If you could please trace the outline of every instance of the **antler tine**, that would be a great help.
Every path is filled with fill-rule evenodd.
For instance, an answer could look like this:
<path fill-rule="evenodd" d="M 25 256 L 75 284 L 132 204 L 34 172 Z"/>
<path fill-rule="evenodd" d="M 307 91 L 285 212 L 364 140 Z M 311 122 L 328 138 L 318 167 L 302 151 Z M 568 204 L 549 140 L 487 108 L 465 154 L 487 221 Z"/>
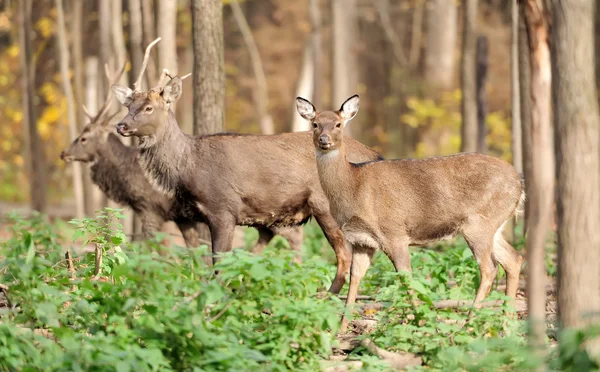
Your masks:
<path fill-rule="evenodd" d="M 191 73 L 189 73 L 185 75 L 179 78 L 181 78 L 181 80 L 184 80 L 188 78 L 193 74 Z"/>
<path fill-rule="evenodd" d="M 137 79 L 135 83 L 134 84 L 134 91 L 140 92 L 143 75 L 147 67 L 149 61 L 151 48 L 162 39 L 159 36 L 158 38 L 148 45 L 146 49 L 143 61 L 142 66 Z"/>
<path fill-rule="evenodd" d="M 82 109 L 84 113 L 88 118 L 89 119 L 91 120 L 89 121 L 93 121 L 94 117 L 91 115 L 89 111 L 85 105 L 86 104 L 82 104 Z"/>
<path fill-rule="evenodd" d="M 156 84 L 152 89 L 153 90 L 162 90 L 163 86 L 163 82 L 166 76 L 170 77 L 170 75 L 168 69 L 164 68 L 166 69 L 163 69 L 161 74 Z"/>
<path fill-rule="evenodd" d="M 108 63 L 105 63 L 104 68 L 106 77 L 108 81 L 108 85 L 109 87 L 117 83 L 123 74 L 125 70 L 127 62 L 124 62 L 119 72 L 113 75 L 111 75 L 109 68 Z M 108 89 L 105 100 L 103 104 L 99 110 L 96 116 L 96 120 L 104 116 L 108 111 L 112 103 L 112 94 L 110 89 Z"/>

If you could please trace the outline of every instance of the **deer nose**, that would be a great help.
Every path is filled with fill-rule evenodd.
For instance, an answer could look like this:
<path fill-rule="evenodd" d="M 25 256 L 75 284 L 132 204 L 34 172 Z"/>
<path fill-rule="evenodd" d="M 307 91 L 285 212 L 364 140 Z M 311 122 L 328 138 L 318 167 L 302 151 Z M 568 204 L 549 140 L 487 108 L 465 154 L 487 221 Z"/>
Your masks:
<path fill-rule="evenodd" d="M 122 135 L 129 129 L 127 124 L 123 123 L 124 122 L 119 122 L 116 126 L 117 132 Z"/>
<path fill-rule="evenodd" d="M 319 137 L 319 144 L 321 145 L 325 145 L 329 144 L 330 140 L 329 135 L 323 134 Z"/>
<path fill-rule="evenodd" d="M 64 160 L 64 158 L 66 155 L 65 151 L 62 151 L 60 154 L 60 159 L 63 160 Z"/>

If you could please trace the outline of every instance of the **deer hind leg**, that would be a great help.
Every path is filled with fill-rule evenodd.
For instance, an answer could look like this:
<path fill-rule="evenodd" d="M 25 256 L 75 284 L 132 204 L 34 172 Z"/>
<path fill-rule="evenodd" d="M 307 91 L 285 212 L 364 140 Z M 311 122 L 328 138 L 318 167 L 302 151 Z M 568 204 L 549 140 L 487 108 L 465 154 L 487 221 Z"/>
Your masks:
<path fill-rule="evenodd" d="M 366 273 L 371 264 L 373 255 L 375 251 L 374 249 L 355 245 L 352 250 L 352 261 L 350 273 L 350 282 L 348 294 L 346 301 L 346 308 L 355 303 L 360 282 Z M 348 319 L 344 316 L 342 316 L 342 323 L 340 329 L 340 333 L 346 332 L 348 325 Z"/>
<path fill-rule="evenodd" d="M 498 269 L 497 262 L 493 256 L 494 232 L 489 229 L 484 223 L 478 224 L 468 224 L 463 230 L 463 234 L 478 263 L 480 269 L 481 279 L 480 284 L 473 304 L 477 305 L 486 298 L 490 290 Z"/>
<path fill-rule="evenodd" d="M 290 247 L 296 254 L 293 261 L 299 264 L 303 263 L 302 262 L 302 252 L 303 234 L 303 230 L 301 226 L 296 226 L 292 227 L 282 227 L 274 228 L 273 232 L 283 237 L 287 240 L 290 245 Z"/>
<path fill-rule="evenodd" d="M 506 291 L 506 295 L 514 299 L 515 298 L 519 283 L 519 277 L 523 258 L 504 238 L 502 235 L 503 224 L 496 232 L 494 236 L 493 255 L 494 260 L 498 262 L 503 268 L 506 273 L 507 278 Z"/>
<path fill-rule="evenodd" d="M 394 241 L 391 245 L 391 249 L 384 249 L 384 252 L 387 256 L 392 262 L 397 272 L 404 271 L 410 273 L 412 273 L 411 263 L 410 265 L 409 242 L 406 237 L 401 237 L 394 240 Z"/>
<path fill-rule="evenodd" d="M 261 227 L 257 228 L 259 235 L 258 240 L 252 250 L 253 253 L 258 254 L 262 254 L 265 248 L 272 239 L 274 237 L 274 233 L 271 229 L 264 227 Z"/>

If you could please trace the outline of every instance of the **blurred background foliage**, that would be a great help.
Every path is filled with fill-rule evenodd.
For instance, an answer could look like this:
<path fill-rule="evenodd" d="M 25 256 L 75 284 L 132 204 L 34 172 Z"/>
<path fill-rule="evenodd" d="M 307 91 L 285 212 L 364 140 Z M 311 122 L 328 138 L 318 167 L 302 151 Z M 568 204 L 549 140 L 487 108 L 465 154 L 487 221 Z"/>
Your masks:
<path fill-rule="evenodd" d="M 446 91 L 429 88 L 423 76 L 427 28 L 423 25 L 415 25 L 415 19 L 430 3 L 419 0 L 388 0 L 388 15 L 392 21 L 393 31 L 407 50 L 417 56 L 417 63 L 410 66 L 398 63 L 394 56 L 394 47 L 381 25 L 375 0 L 358 0 L 358 38 L 353 41 L 352 52 L 358 55 L 358 92 L 361 96 L 361 112 L 352 136 L 382 152 L 386 157 L 420 157 L 451 154 L 459 151 L 461 126 L 459 77 L 460 37 L 455 44 L 452 87 Z M 273 118 L 276 132 L 290 131 L 294 113 L 292 106 L 303 64 L 303 52 L 311 33 L 308 1 L 266 0 L 249 0 L 241 3 L 261 56 L 268 84 L 269 112 Z M 71 197 L 70 169 L 59 158 L 60 151 L 70 142 L 67 125 L 66 102 L 60 83 L 56 34 L 56 10 L 52 1 L 36 1 L 32 13 L 34 29 L 32 35 L 35 72 L 35 105 L 37 116 L 37 126 L 42 142 L 47 171 L 49 202 L 54 205 Z M 0 201 L 28 202 L 27 155 L 25 149 L 26 137 L 21 106 L 20 67 L 16 1 L 1 0 L 0 6 L 0 123 Z M 489 39 L 487 142 L 490 154 L 510 160 L 510 92 L 509 67 L 510 21 L 507 8 L 501 1 L 487 0 L 480 3 L 478 32 Z M 226 89 L 226 131 L 259 133 L 260 129 L 253 94 L 256 84 L 247 48 L 229 6 L 224 2 L 224 26 Z M 321 108 L 336 108 L 342 102 L 331 102 L 332 60 L 332 15 L 327 1 L 318 1 L 321 13 L 322 65 L 318 72 L 322 81 Z M 191 36 L 191 14 L 189 2 L 180 0 L 177 4 L 176 31 L 178 69 L 182 74 L 191 71 L 193 63 Z M 82 39 L 84 59 L 98 54 L 99 22 L 98 2 L 85 1 Z M 192 95 L 190 83 L 177 107 L 178 120 L 185 132 L 192 133 Z M 130 16 L 124 0 L 122 14 L 124 38 L 128 39 Z M 74 40 L 70 33 L 72 1 L 65 1 L 69 44 Z M 458 16 L 457 32 L 460 36 L 461 22 Z M 75 97 L 78 105 L 84 97 Z"/>

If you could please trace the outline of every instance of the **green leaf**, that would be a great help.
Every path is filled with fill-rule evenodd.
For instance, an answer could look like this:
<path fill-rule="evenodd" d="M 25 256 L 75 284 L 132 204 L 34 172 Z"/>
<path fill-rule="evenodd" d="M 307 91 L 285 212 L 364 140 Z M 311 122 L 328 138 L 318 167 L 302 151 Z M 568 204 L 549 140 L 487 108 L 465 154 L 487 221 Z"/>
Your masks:
<path fill-rule="evenodd" d="M 33 261 L 35 254 L 35 247 L 31 234 L 27 233 L 27 235 L 25 239 L 25 243 L 27 247 L 27 251 L 26 262 L 27 264 L 31 264 Z"/>

